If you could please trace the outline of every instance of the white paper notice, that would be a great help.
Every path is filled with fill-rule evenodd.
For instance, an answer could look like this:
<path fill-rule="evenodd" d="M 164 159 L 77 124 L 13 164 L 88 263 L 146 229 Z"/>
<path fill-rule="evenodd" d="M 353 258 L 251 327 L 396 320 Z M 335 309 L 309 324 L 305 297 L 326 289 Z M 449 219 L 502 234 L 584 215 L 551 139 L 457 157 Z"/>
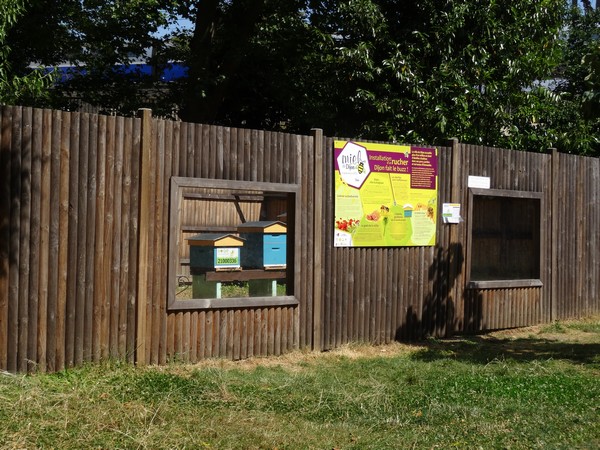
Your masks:
<path fill-rule="evenodd" d="M 443 203 L 443 208 L 442 215 L 444 223 L 460 223 L 460 203 Z"/>
<path fill-rule="evenodd" d="M 474 176 L 468 176 L 468 187 L 471 188 L 477 188 L 490 189 L 491 183 L 491 181 L 490 177 Z"/>

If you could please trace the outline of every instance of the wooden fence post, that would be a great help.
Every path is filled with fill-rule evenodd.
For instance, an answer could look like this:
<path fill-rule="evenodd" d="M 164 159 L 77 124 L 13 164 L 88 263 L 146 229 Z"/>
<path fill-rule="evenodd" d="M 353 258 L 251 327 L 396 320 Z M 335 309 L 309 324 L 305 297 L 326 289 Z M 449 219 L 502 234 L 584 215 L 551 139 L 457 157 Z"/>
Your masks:
<path fill-rule="evenodd" d="M 138 260 L 137 319 L 136 324 L 136 363 L 140 365 L 146 364 L 146 332 L 148 293 L 148 274 L 149 266 L 148 255 L 149 249 L 150 193 L 150 171 L 152 143 L 152 109 L 141 108 L 138 112 L 141 122 L 140 174 L 139 179 L 139 195 Z"/>
<path fill-rule="evenodd" d="M 313 202 L 314 214 L 314 221 L 313 266 L 314 270 L 313 277 L 313 329 L 312 346 L 314 350 L 322 350 L 322 302 L 323 238 L 323 162 L 323 129 L 311 129 L 314 141 L 314 198 Z"/>
<path fill-rule="evenodd" d="M 456 327 L 460 322 L 461 317 L 459 315 L 462 310 L 459 306 L 459 297 L 462 296 L 462 289 L 458 280 L 459 273 L 460 269 L 459 264 L 460 259 L 458 255 L 453 255 L 449 252 L 456 252 L 460 250 L 459 242 L 460 244 L 459 224 L 451 225 L 448 258 L 450 262 L 449 273 L 450 290 L 449 291 L 450 298 L 446 300 L 448 306 L 447 311 L 447 319 L 445 332 L 446 336 L 452 335 L 456 331 Z M 451 138 L 450 143 L 452 149 L 451 172 L 451 201 L 455 203 L 462 203 L 460 194 L 461 192 L 461 185 L 460 154 L 461 146 L 457 138 Z M 466 205 L 463 204 L 461 207 L 464 212 Z"/>

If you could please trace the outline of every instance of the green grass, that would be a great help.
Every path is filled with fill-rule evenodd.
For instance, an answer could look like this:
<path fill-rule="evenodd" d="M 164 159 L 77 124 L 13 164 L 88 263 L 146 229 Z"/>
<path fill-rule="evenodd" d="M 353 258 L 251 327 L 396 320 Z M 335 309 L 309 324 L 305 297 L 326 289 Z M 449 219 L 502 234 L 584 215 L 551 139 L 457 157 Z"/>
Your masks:
<path fill-rule="evenodd" d="M 51 375 L 38 374 L 27 376 L 0 375 L 0 447 L 5 448 L 154 448 L 374 449 L 429 448 L 591 449 L 600 447 L 600 320 L 560 324 L 572 332 L 559 341 L 548 338 L 555 330 L 507 336 L 499 335 L 433 340 L 412 347 L 396 344 L 381 347 L 351 346 L 325 354 L 297 353 L 281 357 L 237 362 L 210 360 L 195 366 L 172 364 L 165 367 L 138 368 L 118 362 L 74 369 Z"/>
<path fill-rule="evenodd" d="M 222 282 L 221 291 L 222 298 L 242 298 L 249 297 L 249 289 L 248 282 L 232 281 L 234 282 Z M 188 300 L 192 298 L 192 285 L 181 283 L 176 289 L 176 298 L 179 300 Z M 287 295 L 286 290 L 286 283 L 277 282 L 276 291 L 277 296 L 283 296 Z"/>

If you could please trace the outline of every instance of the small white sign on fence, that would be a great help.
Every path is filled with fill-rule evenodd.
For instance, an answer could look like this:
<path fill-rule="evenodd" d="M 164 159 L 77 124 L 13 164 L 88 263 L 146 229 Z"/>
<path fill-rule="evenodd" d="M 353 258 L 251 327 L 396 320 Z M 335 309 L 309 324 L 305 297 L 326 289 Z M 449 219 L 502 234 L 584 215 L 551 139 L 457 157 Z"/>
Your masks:
<path fill-rule="evenodd" d="M 491 180 L 490 177 L 476 176 L 468 176 L 468 187 L 471 188 L 475 188 L 490 189 L 491 184 Z"/>

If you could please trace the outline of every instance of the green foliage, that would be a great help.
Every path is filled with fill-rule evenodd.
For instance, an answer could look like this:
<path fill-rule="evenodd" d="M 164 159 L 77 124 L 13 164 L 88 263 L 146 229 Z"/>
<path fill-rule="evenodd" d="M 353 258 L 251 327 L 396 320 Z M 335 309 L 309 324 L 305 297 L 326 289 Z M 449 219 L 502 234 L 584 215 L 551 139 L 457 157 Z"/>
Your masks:
<path fill-rule="evenodd" d="M 158 79 L 135 73 L 126 73 L 115 70 L 116 64 L 127 64 L 141 58 L 152 57 L 146 54 L 155 41 L 153 34 L 169 20 L 164 8 L 173 2 L 158 0 L 116 0 L 112 1 L 80 0 L 32 0 L 23 8 L 21 17 L 7 35 L 7 41 L 13 50 L 10 57 L 11 65 L 18 74 L 29 73 L 29 64 L 40 64 L 50 66 L 65 64 L 75 65 L 83 69 L 84 73 L 73 73 L 69 82 L 56 84 L 50 93 L 50 106 L 69 109 L 77 108 L 81 102 L 101 107 L 104 112 L 117 112 L 129 115 L 140 107 L 156 105 L 156 99 L 163 87 Z"/>
<path fill-rule="evenodd" d="M 542 152 L 553 146 L 561 151 L 590 155 L 600 154 L 600 128 L 598 114 L 598 9 L 573 7 L 564 0 L 410 1 L 376 0 L 296 0 L 284 2 L 272 0 L 182 0 L 175 2 L 164 0 L 63 0 L 33 0 L 15 17 L 5 40 L 11 49 L 9 63 L 15 76 L 26 76 L 30 62 L 51 65 L 68 62 L 85 67 L 85 74 L 52 88 L 52 106 L 75 109 L 82 102 L 101 107 L 103 111 L 129 115 L 141 107 L 150 107 L 159 116 L 177 116 L 187 121 L 306 133 L 311 127 L 322 127 L 327 135 L 435 144 L 454 136 L 465 142 Z M 157 74 L 175 60 L 188 66 L 188 79 L 167 83 L 154 76 L 114 71 L 115 64 L 128 64 L 139 57 L 156 65 Z M 192 29 L 179 29 L 176 25 L 180 17 L 190 21 Z M 170 24 L 169 32 L 158 36 L 157 31 Z"/>
<path fill-rule="evenodd" d="M 588 53 L 583 57 L 582 62 L 584 66 L 587 70 L 587 74 L 585 78 L 587 90 L 583 94 L 585 112 L 587 116 L 593 119 L 597 119 L 600 118 L 600 42 L 595 47 L 591 48 L 589 53 Z"/>
<path fill-rule="evenodd" d="M 53 80 L 52 76 L 39 71 L 36 71 L 21 75 L 15 72 L 13 67 L 10 62 L 11 49 L 7 42 L 7 35 L 9 31 L 17 22 L 23 13 L 25 8 L 23 0 L 7 0 L 0 4 L 0 103 L 7 104 L 30 104 L 40 101 L 45 95 Z"/>
<path fill-rule="evenodd" d="M 521 131 L 515 127 L 512 118 L 520 112 L 528 95 L 527 90 L 538 80 L 547 78 L 558 57 L 557 35 L 561 24 L 561 1 L 527 2 L 518 5 L 513 2 L 445 2 L 442 6 L 437 2 L 364 2 L 349 2 L 350 6 L 362 3 L 379 4 L 377 9 L 357 8 L 356 15 L 365 16 L 372 10 L 372 22 L 378 24 L 375 32 L 355 27 L 350 20 L 341 22 L 336 34 L 342 37 L 337 40 L 338 58 L 334 63 L 340 74 L 357 81 L 354 96 L 345 108 L 352 114 L 362 114 L 363 121 L 359 134 L 375 138 L 414 142 L 435 142 L 448 136 L 454 136 L 465 142 L 515 145 L 507 137 Z"/>
<path fill-rule="evenodd" d="M 596 156 L 600 155 L 600 119 L 598 112 L 597 84 L 594 84 L 594 54 L 600 42 L 600 10 L 572 8 L 567 11 L 565 18 L 565 29 L 562 37 L 563 51 L 561 62 L 556 71 L 557 85 L 553 91 L 560 95 L 562 101 L 556 105 L 560 107 L 552 117 L 555 121 L 554 129 L 561 132 L 561 138 L 556 145 L 560 150 L 586 155 Z"/>

